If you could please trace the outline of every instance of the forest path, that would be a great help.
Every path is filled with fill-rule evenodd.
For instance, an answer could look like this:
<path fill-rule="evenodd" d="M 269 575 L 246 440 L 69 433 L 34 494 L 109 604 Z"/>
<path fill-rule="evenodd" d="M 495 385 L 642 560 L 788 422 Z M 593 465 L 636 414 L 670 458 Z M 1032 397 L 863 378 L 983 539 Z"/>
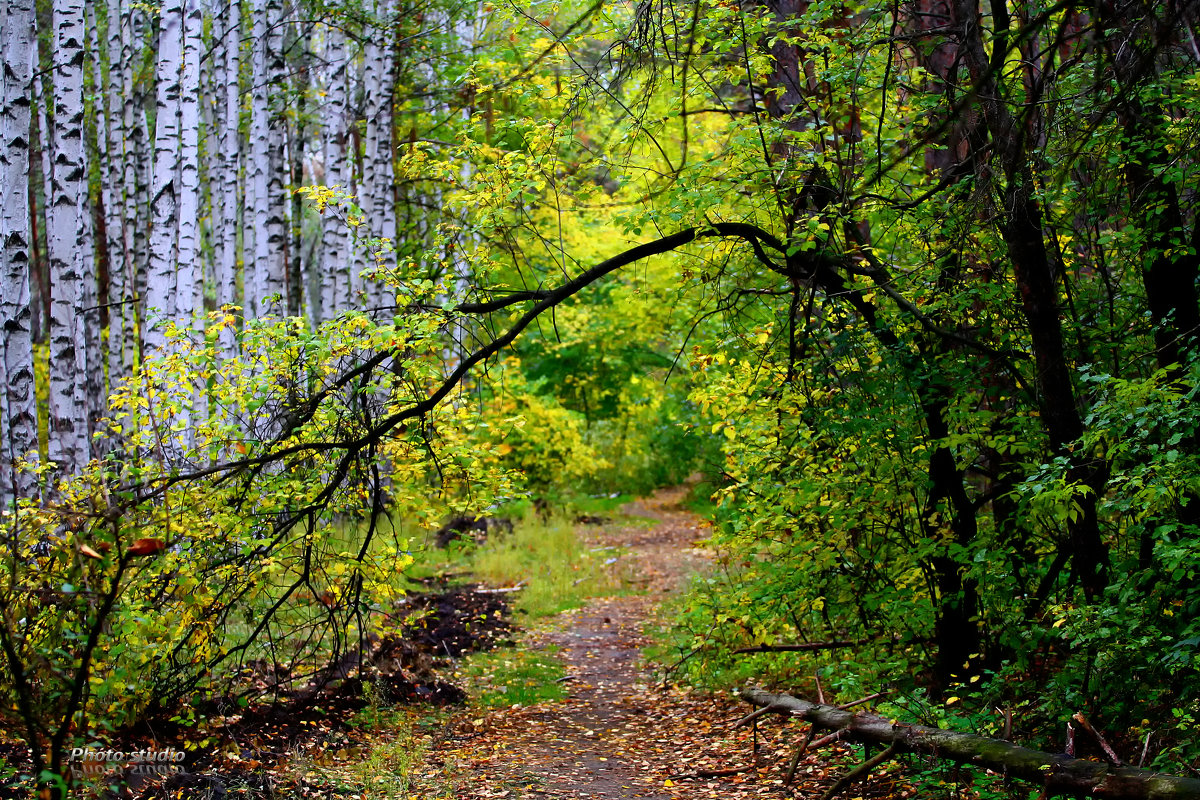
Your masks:
<path fill-rule="evenodd" d="M 682 771 L 697 752 L 680 752 L 677 735 L 684 730 L 694 734 L 719 720 L 697 718 L 686 701 L 664 707 L 662 693 L 650 688 L 651 677 L 639 661 L 647 623 L 653 620 L 661 602 L 708 562 L 708 556 L 696 543 L 707 536 L 706 524 L 680 506 L 690 487 L 686 486 L 661 491 L 625 506 L 625 514 L 655 519 L 653 527 L 614 524 L 581 527 L 580 534 L 588 547 L 619 547 L 623 558 L 633 563 L 638 594 L 594 599 L 581 609 L 562 613 L 547 628 L 530 633 L 520 646 L 536 648 L 555 646 L 567 670 L 568 696 L 562 701 L 496 711 L 481 720 L 465 721 L 442 747 L 436 748 L 425 766 L 440 770 L 444 780 L 453 784 L 455 798 L 517 797 L 524 798 L 677 798 L 669 775 Z"/>

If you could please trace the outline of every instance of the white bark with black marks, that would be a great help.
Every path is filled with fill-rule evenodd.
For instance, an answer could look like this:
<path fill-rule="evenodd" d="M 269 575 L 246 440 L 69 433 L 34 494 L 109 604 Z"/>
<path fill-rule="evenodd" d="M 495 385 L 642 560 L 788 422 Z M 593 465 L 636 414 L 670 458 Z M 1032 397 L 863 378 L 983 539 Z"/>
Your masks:
<path fill-rule="evenodd" d="M 219 210 L 220 227 L 215 272 L 217 306 L 240 305 L 237 293 L 237 233 L 239 221 L 239 172 L 241 148 L 239 133 L 239 120 L 241 104 L 240 89 L 241 0 L 230 0 L 224 14 L 218 16 L 217 21 L 221 28 L 219 50 L 223 59 L 218 80 L 220 111 L 219 157 L 217 161 L 218 174 L 213 181 L 213 194 Z M 223 358 L 232 359 L 237 353 L 236 331 L 231 325 L 220 332 L 220 351 Z"/>
<path fill-rule="evenodd" d="M 52 72 L 54 109 L 49 138 L 52 157 L 47 196 L 47 246 L 51 288 L 49 319 L 50 346 L 49 393 L 49 457 L 64 474 L 78 474 L 90 457 L 86 386 L 87 371 L 83 305 L 90 293 L 84 281 L 95 281 L 91 249 L 91 226 L 87 211 L 87 177 L 84 138 L 84 5 L 82 0 L 55 0 L 52 9 L 54 68 Z"/>
<path fill-rule="evenodd" d="M 0 359 L 0 470 L 0 508 L 7 507 L 14 498 L 34 498 L 38 486 L 29 472 L 17 473 L 14 468 L 18 458 L 37 460 L 37 427 L 34 379 L 30 278 L 32 242 L 28 200 L 32 87 L 36 42 L 34 0 L 8 0 L 0 6 L 0 196 L 0 339 L 3 349 Z"/>
<path fill-rule="evenodd" d="M 339 27 L 331 26 L 325 34 L 325 66 L 324 85 L 325 97 L 322 106 L 323 137 L 322 147 L 325 186 L 348 189 L 350 181 L 348 138 L 348 117 L 347 52 L 345 34 Z M 322 220 L 321 293 L 319 321 L 329 320 L 350 304 L 350 256 L 345 218 L 331 209 L 325 212 Z"/>
<path fill-rule="evenodd" d="M 147 320 L 144 329 L 147 357 L 163 352 L 166 346 L 165 326 L 175 317 L 175 303 L 179 257 L 179 228 L 181 173 L 180 121 L 181 105 L 181 79 L 184 51 L 184 13 L 182 0 L 169 0 L 161 9 L 158 43 L 156 117 L 151 185 L 152 223 L 146 284 Z"/>

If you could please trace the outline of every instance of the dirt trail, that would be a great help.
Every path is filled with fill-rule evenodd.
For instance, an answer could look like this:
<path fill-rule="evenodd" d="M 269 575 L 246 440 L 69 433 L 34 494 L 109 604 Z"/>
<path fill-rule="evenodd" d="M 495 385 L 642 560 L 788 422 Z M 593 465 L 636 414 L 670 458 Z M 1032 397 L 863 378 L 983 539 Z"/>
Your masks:
<path fill-rule="evenodd" d="M 626 508 L 628 514 L 656 519 L 654 527 L 609 525 L 579 529 L 588 546 L 621 546 L 634 562 L 643 595 L 595 599 L 584 608 L 557 616 L 555 626 L 527 637 L 522 647 L 557 646 L 567 668 L 568 697 L 563 701 L 497 710 L 477 720 L 460 719 L 452 732 L 411 775 L 414 780 L 409 796 L 416 800 L 482 800 L 486 798 L 646 798 L 652 800 L 820 798 L 856 759 L 854 750 L 840 743 L 804 754 L 792 785 L 784 785 L 784 770 L 803 735 L 805 727 L 770 719 L 742 727 L 732 724 L 747 713 L 748 708 L 729 693 L 704 694 L 657 684 L 639 662 L 645 627 L 655 620 L 661 601 L 709 560 L 696 542 L 709 536 L 705 524 L 679 507 L 688 489 L 663 490 Z M 854 788 L 852 797 L 863 800 L 911 798 L 914 794 L 898 775 L 885 767 Z"/>
<path fill-rule="evenodd" d="M 525 646 L 556 645 L 566 666 L 569 695 L 563 702 L 495 713 L 476 731 L 480 747 L 461 749 L 453 771 L 457 797 L 617 798 L 668 798 L 676 795 L 662 792 L 662 769 L 648 769 L 647 758 L 663 754 L 652 744 L 656 698 L 646 683 L 648 675 L 640 666 L 640 649 L 645 643 L 643 628 L 665 595 L 679 588 L 707 559 L 695 543 L 707 535 L 704 523 L 679 507 L 689 487 L 665 490 L 625 507 L 628 514 L 658 520 L 653 527 L 608 525 L 584 532 L 589 545 L 622 547 L 636 565 L 637 579 L 647 589 L 643 595 L 596 599 L 584 608 L 562 614 L 553 629 L 532 636 Z"/>

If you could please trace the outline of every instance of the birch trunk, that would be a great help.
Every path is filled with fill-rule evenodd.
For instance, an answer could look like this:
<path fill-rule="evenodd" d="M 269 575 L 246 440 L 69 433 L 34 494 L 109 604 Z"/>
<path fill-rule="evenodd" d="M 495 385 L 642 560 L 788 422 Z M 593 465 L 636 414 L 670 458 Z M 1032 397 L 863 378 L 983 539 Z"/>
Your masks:
<path fill-rule="evenodd" d="M 394 269 L 394 244 L 396 228 L 392 150 L 393 120 L 393 56 L 390 30 L 391 0 L 378 0 L 375 7 L 382 29 L 369 38 L 364 48 L 364 90 L 365 138 L 361 203 L 368 232 L 373 241 L 367 247 L 364 282 L 365 300 L 369 309 L 375 311 L 394 305 L 394 298 L 386 283 L 385 274 Z"/>
<path fill-rule="evenodd" d="M 92 240 L 93 268 L 83 272 L 81 290 L 83 329 L 84 363 L 89 366 L 84 375 L 88 441 L 92 443 L 98 422 L 104 414 L 107 397 L 105 383 L 102 305 L 107 299 L 107 283 L 103 284 L 111 265 L 106 219 L 108 198 L 106 194 L 107 183 L 103 178 L 103 169 L 107 162 L 107 141 L 106 96 L 97 87 L 104 87 L 99 24 L 96 15 L 98 10 L 94 5 L 86 8 L 85 24 L 94 90 L 84 103 L 84 113 L 96 120 L 95 139 L 85 143 L 85 164 L 95 158 L 101 167 L 100 191 L 96 199 L 97 205 L 92 207 L 93 200 L 85 179 L 85 208 L 94 227 Z"/>
<path fill-rule="evenodd" d="M 128 376 L 132 366 L 132 360 L 125 360 L 134 325 L 130 286 L 131 247 L 125 179 L 128 161 L 126 99 L 132 87 L 126 85 L 126 59 L 131 57 L 129 24 L 121 0 L 107 0 L 108 38 L 107 46 L 108 78 L 104 113 L 107 135 L 104 139 L 107 151 L 102 189 L 108 250 L 108 369 L 110 390 Z"/>
<path fill-rule="evenodd" d="M 121 17 L 122 40 L 121 71 L 126 158 L 122 177 L 126 207 L 123 236 L 126 250 L 125 279 L 129 310 L 130 329 L 122 344 L 122 369 L 125 376 L 132 373 L 136 353 L 141 353 L 144 340 L 146 291 L 148 258 L 149 198 L 150 180 L 148 130 L 141 88 L 135 81 L 134 64 L 143 51 L 145 13 L 134 5 L 127 5 Z"/>
<path fill-rule="evenodd" d="M 268 178 L 269 160 L 269 100 L 266 70 L 267 56 L 267 10 L 263 0 L 254 0 L 252 7 L 253 20 L 251 70 L 250 156 L 246 181 L 246 204 L 252 215 L 252 221 L 247 230 L 243 281 L 246 297 L 246 316 L 255 318 L 264 314 L 265 275 L 268 250 L 267 235 L 267 221 L 269 214 Z"/>
<path fill-rule="evenodd" d="M 260 252 L 260 267 L 265 266 L 263 289 L 273 313 L 284 314 L 288 309 L 288 290 L 286 278 L 287 235 L 286 216 L 286 175 L 288 168 L 285 150 L 287 124 L 282 99 L 268 95 L 269 117 L 267 142 L 268 160 L 266 238 L 266 252 Z M 268 24 L 266 41 L 267 83 L 268 92 L 277 94 L 287 81 L 287 67 L 283 50 L 283 10 L 281 0 L 266 0 L 266 15 Z"/>
<path fill-rule="evenodd" d="M 322 106 L 324 181 L 327 186 L 345 188 L 349 185 L 347 74 L 347 51 L 344 31 L 332 26 L 326 33 L 325 61 L 326 65 L 325 101 Z M 350 266 L 347 246 L 348 236 L 345 219 L 331 210 L 324 214 L 322 222 L 322 270 L 320 311 L 319 322 L 331 319 L 340 311 L 348 307 L 350 299 Z"/>
<path fill-rule="evenodd" d="M 182 10 L 183 59 L 180 80 L 179 122 L 180 126 L 179 185 L 176 289 L 174 315 L 177 324 L 182 330 L 192 327 L 196 342 L 203 342 L 203 269 L 200 263 L 200 232 L 199 227 L 200 205 L 199 161 L 200 93 L 200 56 L 203 21 L 199 0 L 185 0 Z M 207 392 L 202 379 L 194 378 L 198 385 L 192 398 L 196 419 L 205 419 Z M 190 439 L 194 434 L 191 423 L 192 418 L 185 405 L 183 412 L 185 428 Z"/>
<path fill-rule="evenodd" d="M 272 89 L 285 79 L 286 65 L 283 59 L 280 22 L 281 8 L 278 0 L 256 0 L 254 7 L 251 119 L 251 174 L 248 179 L 248 204 L 253 214 L 253 244 L 247 255 L 245 285 L 254 289 L 247 303 L 253 316 L 260 317 L 283 310 L 276 303 L 285 293 L 285 224 L 283 171 L 286 167 L 283 151 L 283 119 L 272 97 Z"/>
<path fill-rule="evenodd" d="M 35 497 L 37 484 L 30 472 L 17 473 L 13 468 L 18 458 L 37 458 L 37 428 L 32 345 L 32 323 L 30 303 L 31 223 L 28 206 L 32 83 L 36 42 L 34 0 L 9 0 L 0 6 L 0 194 L 0 335 L 4 346 L 0 364 L 0 440 L 0 508 L 8 507 L 10 499 Z"/>
<path fill-rule="evenodd" d="M 240 141 L 239 136 L 240 96 L 239 76 L 240 72 L 241 6 L 239 0 L 231 0 L 223 17 L 224 29 L 220 48 L 224 59 L 220 79 L 223 91 L 221 114 L 219 180 L 214 182 L 214 194 L 220 208 L 219 252 L 215 270 L 216 293 L 218 306 L 238 305 L 236 280 L 237 276 L 237 245 Z M 228 325 L 220 332 L 220 350 L 222 358 L 231 359 L 236 355 L 237 344 L 234 327 Z"/>
<path fill-rule="evenodd" d="M 165 325 L 174 317 L 178 262 L 181 166 L 180 127 L 184 12 L 182 0 L 170 0 L 161 9 L 158 45 L 156 115 L 154 142 L 154 158 L 151 182 L 152 221 L 146 291 L 147 318 L 144 329 L 147 357 L 163 352 L 166 346 Z"/>
<path fill-rule="evenodd" d="M 300 195 L 294 191 L 304 183 L 305 140 L 309 86 L 309 65 L 306 59 L 297 65 L 293 72 L 292 92 L 295 97 L 295 125 L 285 129 L 287 135 L 287 161 L 289 165 L 288 242 L 287 295 L 289 316 L 298 317 L 306 312 L 310 322 L 315 322 L 315 316 L 311 313 L 313 304 L 307 296 L 308 284 L 306 277 L 309 271 L 304 257 L 303 204 Z M 287 49 L 305 54 L 310 51 L 311 43 L 307 28 L 302 25 L 295 25 L 296 40 Z"/>
<path fill-rule="evenodd" d="M 48 195 L 48 256 L 51 275 L 49 409 L 49 457 L 64 473 L 77 474 L 89 458 L 84 325 L 82 304 L 86 296 L 84 282 L 93 278 L 90 259 L 84 259 L 90 248 L 90 226 L 86 211 L 86 172 L 83 123 L 84 11 L 83 0 L 55 0 L 52 9 L 54 68 L 54 116 L 51 132 L 52 165 Z"/>

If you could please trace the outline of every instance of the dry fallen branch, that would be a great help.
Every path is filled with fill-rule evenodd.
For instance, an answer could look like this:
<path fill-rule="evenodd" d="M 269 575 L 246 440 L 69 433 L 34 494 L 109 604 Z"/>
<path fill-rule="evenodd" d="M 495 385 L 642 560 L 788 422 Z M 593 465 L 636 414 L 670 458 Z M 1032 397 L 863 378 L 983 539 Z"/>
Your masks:
<path fill-rule="evenodd" d="M 768 706 L 756 710 L 744 717 L 738 720 L 731 728 L 737 728 L 742 727 L 777 709 Z"/>
<path fill-rule="evenodd" d="M 872 769 L 893 757 L 898 751 L 898 745 L 894 743 L 874 756 L 869 758 L 861 764 L 857 766 L 838 779 L 823 796 L 822 800 L 830 800 L 853 783 L 866 778 Z"/>
<path fill-rule="evenodd" d="M 492 588 L 477 587 L 473 591 L 480 594 L 504 594 L 519 591 L 525 587 L 526 581 L 522 581 L 515 585 L 506 587 Z"/>
<path fill-rule="evenodd" d="M 1108 760 L 1115 765 L 1120 766 L 1124 763 L 1117 755 L 1099 731 L 1094 728 L 1080 711 L 1073 715 L 1073 719 L 1083 727 L 1085 731 L 1091 735 L 1101 748 Z"/>
<path fill-rule="evenodd" d="M 707 779 L 721 777 L 727 777 L 747 772 L 753 771 L 754 767 L 748 767 L 706 770 L 702 769 L 689 772 L 672 774 L 667 776 L 673 780 L 700 779 Z"/>
<path fill-rule="evenodd" d="M 808 750 L 814 734 L 817 729 L 817 725 L 812 725 L 809 729 L 801 743 L 795 751 L 788 765 L 783 782 L 783 786 L 788 786 L 792 781 L 801 759 Z"/>
<path fill-rule="evenodd" d="M 799 717 L 822 727 L 843 732 L 846 739 L 878 743 L 904 751 L 917 751 L 955 762 L 998 771 L 1006 771 L 1009 776 L 1030 781 L 1043 787 L 1046 796 L 1069 796 L 1131 800 L 1200 800 L 1200 780 L 1048 754 L 983 736 L 916 725 L 900 724 L 874 714 L 851 712 L 781 694 L 755 689 L 739 691 L 742 700 L 778 713 Z"/>

